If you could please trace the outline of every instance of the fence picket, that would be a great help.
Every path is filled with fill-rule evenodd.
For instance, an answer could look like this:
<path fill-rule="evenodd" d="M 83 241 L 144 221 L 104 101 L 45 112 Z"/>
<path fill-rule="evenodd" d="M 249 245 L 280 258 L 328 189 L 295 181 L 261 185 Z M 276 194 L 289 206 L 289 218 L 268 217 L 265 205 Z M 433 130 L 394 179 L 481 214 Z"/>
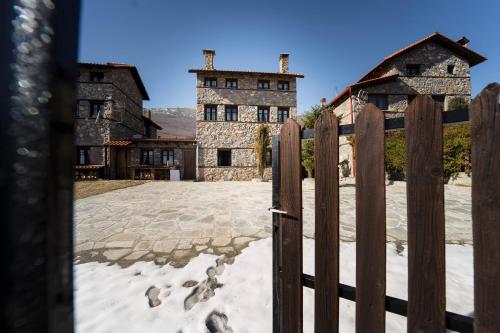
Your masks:
<path fill-rule="evenodd" d="M 338 172 L 338 119 L 328 110 L 319 117 L 315 124 L 315 244 L 315 332 L 338 332 L 338 307 L 339 301 L 338 297 L 339 269 L 339 205 Z"/>
<path fill-rule="evenodd" d="M 445 248 L 443 162 L 443 133 L 441 108 L 428 96 L 420 95 L 411 103 L 405 111 L 407 196 L 408 234 L 408 315 L 407 327 L 408 332 L 445 332 Z"/>
<path fill-rule="evenodd" d="M 300 130 L 299 126 L 295 120 L 290 119 L 281 127 L 280 157 L 281 161 L 280 165 L 281 171 L 280 209 L 287 213 L 281 215 L 280 219 L 282 255 L 282 303 L 283 315 L 281 319 L 282 323 L 282 332 L 302 332 L 302 270 L 302 197 L 301 174 L 301 153 Z"/>
<path fill-rule="evenodd" d="M 356 177 L 356 332 L 385 332 L 386 258 L 386 226 L 384 148 L 384 114 L 372 104 L 368 104 L 357 117 L 355 125 Z"/>
<path fill-rule="evenodd" d="M 472 207 L 474 254 L 474 300 L 475 304 L 474 323 L 475 332 L 500 332 L 500 290 L 499 286 L 500 274 L 500 177 L 498 168 L 500 164 L 500 106 L 499 102 L 500 84 L 490 84 L 472 101 L 470 114 L 471 122 L 472 156 Z"/>

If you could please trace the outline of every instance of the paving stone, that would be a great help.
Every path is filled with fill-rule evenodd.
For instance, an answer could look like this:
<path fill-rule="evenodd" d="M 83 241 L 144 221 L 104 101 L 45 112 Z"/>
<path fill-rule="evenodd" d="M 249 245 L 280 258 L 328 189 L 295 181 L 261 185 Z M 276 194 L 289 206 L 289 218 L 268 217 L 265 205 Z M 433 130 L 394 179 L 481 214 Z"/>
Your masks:
<path fill-rule="evenodd" d="M 105 248 L 129 248 L 133 246 L 134 242 L 135 241 L 112 241 L 110 242 L 106 242 Z"/>
<path fill-rule="evenodd" d="M 223 246 L 227 245 L 231 242 L 231 238 L 229 237 L 217 237 L 213 239 L 211 243 L 212 246 Z"/>
<path fill-rule="evenodd" d="M 128 260 L 137 260 L 147 254 L 150 251 L 137 251 L 133 252 L 123 259 Z"/>
<path fill-rule="evenodd" d="M 178 249 L 191 249 L 192 247 L 191 241 L 189 240 L 180 240 L 176 247 Z"/>
<path fill-rule="evenodd" d="M 199 245 L 195 247 L 197 252 L 202 251 L 208 248 L 206 245 Z"/>
<path fill-rule="evenodd" d="M 131 252 L 130 249 L 111 249 L 103 252 L 104 257 L 108 260 L 113 261 L 119 260 Z"/>
<path fill-rule="evenodd" d="M 152 246 L 153 242 L 151 241 L 141 241 L 137 243 L 134 249 L 134 250 L 138 251 L 139 250 L 148 250 L 152 249 Z"/>
<path fill-rule="evenodd" d="M 156 241 L 153 246 L 153 251 L 155 252 L 166 253 L 170 253 L 176 246 L 178 242 L 178 240 L 164 240 L 160 241 Z"/>
<path fill-rule="evenodd" d="M 226 254 L 234 254 L 236 252 L 234 248 L 232 247 L 220 247 L 216 249 L 221 253 Z"/>
<path fill-rule="evenodd" d="M 247 243 L 255 239 L 248 237 L 238 237 L 233 239 L 233 244 L 236 245 L 242 245 Z"/>
<path fill-rule="evenodd" d="M 77 245 L 76 248 L 76 252 L 78 252 L 92 250 L 94 246 L 94 243 L 92 242 L 85 242 L 85 243 Z"/>

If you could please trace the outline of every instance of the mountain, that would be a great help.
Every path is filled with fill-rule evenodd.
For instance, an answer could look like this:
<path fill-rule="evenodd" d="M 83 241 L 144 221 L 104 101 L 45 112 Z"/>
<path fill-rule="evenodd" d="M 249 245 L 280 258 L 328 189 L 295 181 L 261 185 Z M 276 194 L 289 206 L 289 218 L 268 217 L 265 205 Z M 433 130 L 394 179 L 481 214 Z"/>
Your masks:
<path fill-rule="evenodd" d="M 196 122 L 195 109 L 189 108 L 151 108 L 143 110 L 146 117 L 151 112 L 151 119 L 163 128 L 157 134 L 161 137 L 172 137 L 195 138 L 196 132 Z"/>

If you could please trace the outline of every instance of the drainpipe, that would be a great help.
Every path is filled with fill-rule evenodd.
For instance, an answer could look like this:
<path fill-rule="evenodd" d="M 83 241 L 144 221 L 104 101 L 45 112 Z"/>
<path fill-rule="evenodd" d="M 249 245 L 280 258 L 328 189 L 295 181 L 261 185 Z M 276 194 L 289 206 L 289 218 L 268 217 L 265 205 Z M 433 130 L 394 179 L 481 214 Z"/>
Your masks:
<path fill-rule="evenodd" d="M 350 112 L 351 124 L 354 124 L 353 108 L 352 95 L 352 88 L 350 85 L 349 90 L 350 108 Z M 352 148 L 352 152 L 353 166 L 352 164 L 353 176 L 357 175 L 356 174 L 355 153 L 356 153 L 355 149 L 355 145 L 353 145 Z"/>

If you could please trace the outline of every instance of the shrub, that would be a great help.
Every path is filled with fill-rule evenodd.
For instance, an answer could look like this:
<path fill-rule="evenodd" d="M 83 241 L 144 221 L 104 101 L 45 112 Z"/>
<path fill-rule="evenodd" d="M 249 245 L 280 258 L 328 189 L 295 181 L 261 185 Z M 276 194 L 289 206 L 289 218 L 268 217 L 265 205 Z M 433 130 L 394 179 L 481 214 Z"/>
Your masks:
<path fill-rule="evenodd" d="M 443 136 L 444 141 L 443 146 L 443 163 L 444 179 L 446 183 L 450 177 L 454 176 L 460 172 L 465 172 L 470 175 L 471 169 L 471 161 L 470 157 L 471 151 L 470 128 L 468 124 L 460 125 L 450 126 L 444 127 Z M 405 169 L 405 140 L 404 131 L 386 133 L 386 137 L 385 168 L 390 180 L 400 180 L 404 179 Z"/>
<path fill-rule="evenodd" d="M 302 117 L 303 127 L 306 128 L 314 128 L 315 123 L 323 111 L 324 110 L 328 110 L 334 114 L 333 108 L 329 108 L 321 105 L 313 105 L 310 110 L 304 113 Z M 342 117 L 341 115 L 337 115 L 340 124 Z"/>
<path fill-rule="evenodd" d="M 314 140 L 308 139 L 310 140 L 302 140 L 302 164 L 306 170 L 308 174 L 308 178 L 312 178 L 314 167 Z"/>
<path fill-rule="evenodd" d="M 255 141 L 255 145 L 256 159 L 259 176 L 263 179 L 266 161 L 266 153 L 267 147 L 270 145 L 269 126 L 264 124 L 259 126 L 257 130 Z"/>

